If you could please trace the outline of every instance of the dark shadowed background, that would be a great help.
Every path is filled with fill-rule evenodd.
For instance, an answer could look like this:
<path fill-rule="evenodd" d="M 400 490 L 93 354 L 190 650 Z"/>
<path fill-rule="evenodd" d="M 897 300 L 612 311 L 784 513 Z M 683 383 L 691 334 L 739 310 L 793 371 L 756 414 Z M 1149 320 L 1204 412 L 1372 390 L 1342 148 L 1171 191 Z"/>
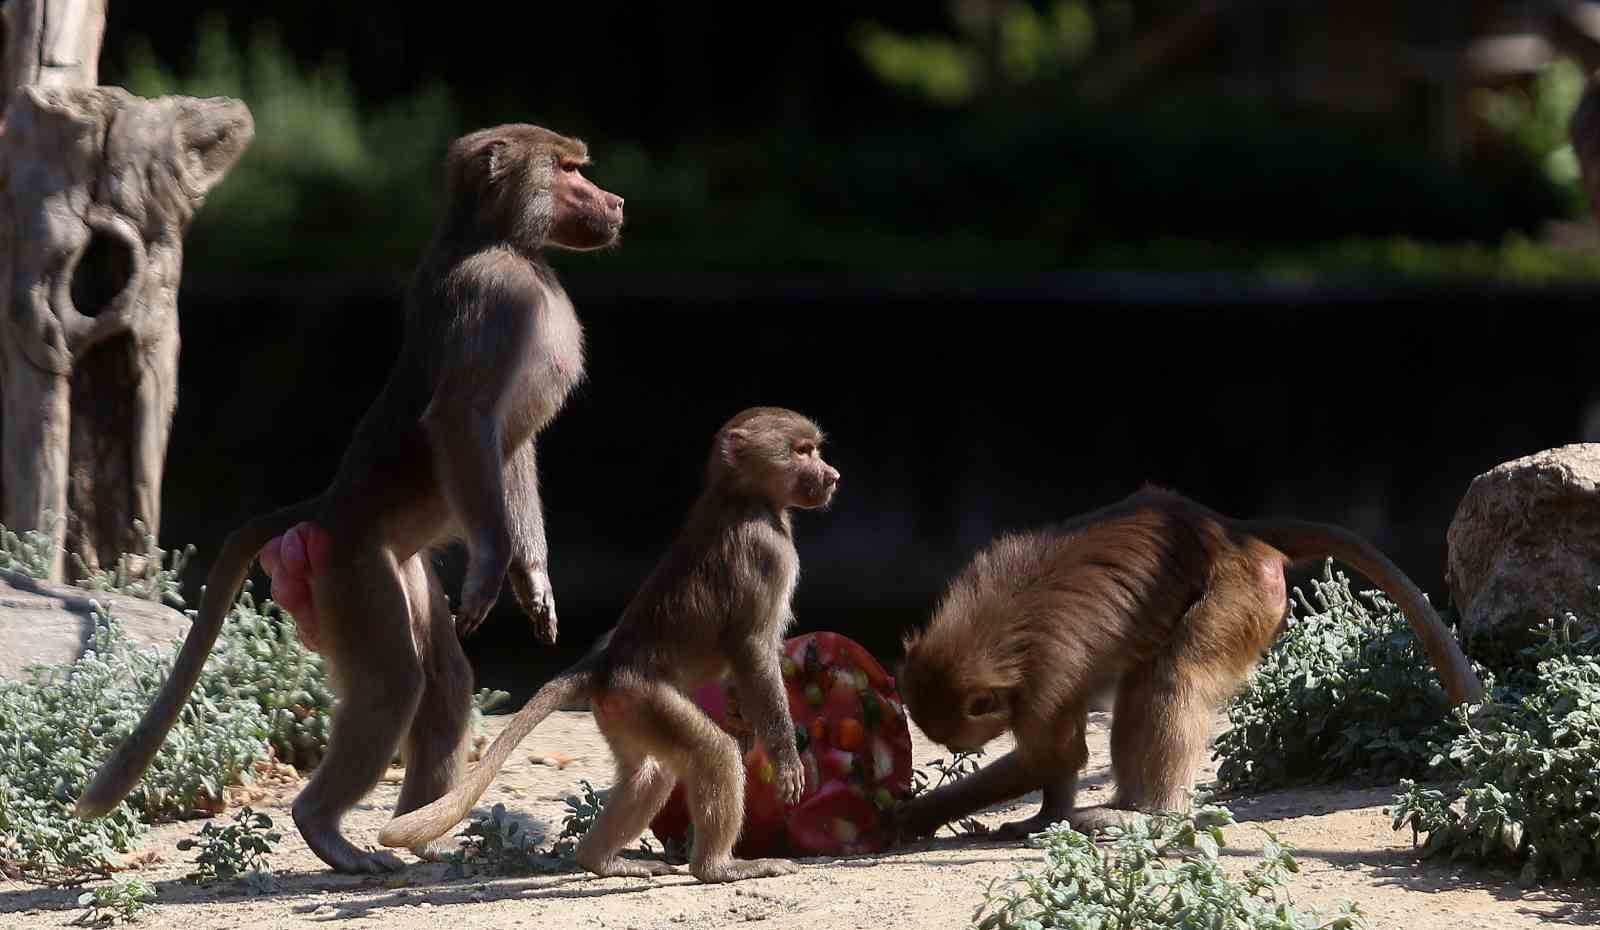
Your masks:
<path fill-rule="evenodd" d="M 142 92 L 230 93 L 252 105 L 258 138 L 191 229 L 183 290 L 181 390 L 164 491 L 163 544 L 200 547 L 187 579 L 194 594 L 225 532 L 249 514 L 314 493 L 330 479 L 349 433 L 381 384 L 398 343 L 402 286 L 438 208 L 437 159 L 454 134 L 500 121 L 534 121 L 587 139 L 597 160 L 590 176 L 628 199 L 629 223 L 619 250 L 557 259 L 587 330 L 589 378 L 541 442 L 540 459 L 563 644 L 539 650 L 509 596 L 469 647 L 484 682 L 523 696 L 612 622 L 694 498 L 712 430 L 746 404 L 790 405 L 819 419 L 844 482 L 832 510 L 798 517 L 803 573 L 796 608 L 802 629 L 839 629 L 892 660 L 902 629 L 925 618 L 944 583 L 993 534 L 1060 519 L 1157 481 L 1239 516 L 1278 514 L 1337 521 L 1369 535 L 1443 604 L 1444 530 L 1469 480 L 1500 461 L 1586 437 L 1597 356 L 1590 323 L 1599 261 L 1564 126 L 1596 51 L 1525 4 L 1474 2 L 1156 2 L 1152 0 L 826 4 L 685 14 L 683 5 L 645 2 L 526 10 L 515 28 L 472 8 L 170 1 L 157 5 L 111 2 L 102 80 Z"/>

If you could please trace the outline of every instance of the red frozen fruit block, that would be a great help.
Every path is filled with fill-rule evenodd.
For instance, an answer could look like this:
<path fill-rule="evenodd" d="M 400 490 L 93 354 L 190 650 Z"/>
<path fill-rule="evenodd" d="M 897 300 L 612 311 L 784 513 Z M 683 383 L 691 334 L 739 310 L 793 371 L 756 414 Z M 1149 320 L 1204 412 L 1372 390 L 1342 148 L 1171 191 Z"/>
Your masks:
<path fill-rule="evenodd" d="M 657 838 L 664 842 L 673 841 L 682 842 L 686 840 L 691 823 L 682 785 L 678 783 L 674 788 L 667 802 L 651 821 L 650 828 Z"/>
<path fill-rule="evenodd" d="M 745 790 L 745 819 L 737 846 L 742 856 L 757 857 L 779 854 L 783 851 L 785 822 L 785 808 L 777 793 L 775 766 L 760 747 L 751 749 L 745 756 L 746 783 Z"/>
<path fill-rule="evenodd" d="M 755 747 L 745 754 L 745 815 L 740 837 L 735 847 L 735 855 L 748 858 L 783 854 L 787 850 L 786 811 L 777 793 L 775 766 L 760 747 Z M 661 841 L 686 842 L 691 824 L 684 790 L 681 782 L 674 789 L 667 803 L 651 822 L 652 830 Z"/>
<path fill-rule="evenodd" d="M 744 857 L 771 855 L 845 855 L 878 852 L 888 844 L 882 821 L 883 812 L 908 795 L 911 783 L 911 745 L 908 724 L 891 675 L 859 644 L 839 634 L 820 632 L 792 638 L 783 645 L 780 665 L 805 776 L 805 789 L 800 803 L 787 811 L 776 796 L 775 767 L 759 745 L 745 755 L 746 783 L 745 823 L 735 854 Z M 749 731 L 723 682 L 712 682 L 692 692 L 691 697 L 721 728 L 737 734 Z M 684 840 L 690 821 L 680 785 L 650 826 L 660 840 Z"/>
<path fill-rule="evenodd" d="M 854 786 L 842 781 L 831 781 L 800 803 L 787 817 L 787 833 L 790 849 L 797 855 L 846 855 L 872 853 L 883 847 L 882 839 L 874 837 L 879 816 L 878 808 Z"/>

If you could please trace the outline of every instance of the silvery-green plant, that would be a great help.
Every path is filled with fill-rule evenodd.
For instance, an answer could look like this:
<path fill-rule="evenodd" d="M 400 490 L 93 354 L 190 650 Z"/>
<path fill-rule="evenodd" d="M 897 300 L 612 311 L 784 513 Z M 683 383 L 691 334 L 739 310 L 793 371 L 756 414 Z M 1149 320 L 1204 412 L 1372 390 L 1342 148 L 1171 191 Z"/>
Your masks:
<path fill-rule="evenodd" d="M 171 605 L 180 608 L 184 606 L 180 578 L 182 570 L 196 550 L 192 544 L 181 550 L 163 550 L 158 546 L 155 535 L 149 532 L 141 520 L 134 519 L 134 530 L 143 543 L 143 552 L 121 554 L 111 569 L 89 569 L 77 553 L 72 556 L 80 576 L 77 584 L 90 590 L 117 593 Z"/>
<path fill-rule="evenodd" d="M 561 831 L 549 849 L 543 849 L 508 816 L 504 805 L 496 804 L 488 816 L 473 819 L 459 835 L 465 838 L 463 848 L 444 857 L 450 865 L 447 875 L 454 878 L 466 877 L 468 869 L 500 875 L 534 874 L 572 867 L 577 843 L 592 826 L 605 806 L 606 795 L 595 790 L 589 781 L 580 780 L 580 793 L 564 798 L 567 810 Z M 640 851 L 648 855 L 658 856 L 647 841 L 641 840 Z"/>
<path fill-rule="evenodd" d="M 1063 823 L 1052 826 L 1029 841 L 1044 850 L 1043 866 L 1022 870 L 1009 881 L 991 881 L 971 923 L 978 930 L 1041 930 L 1045 928 L 1101 928 L 1105 930 L 1139 930 L 1233 928 L 1248 930 L 1348 930 L 1367 926 L 1359 908 L 1346 902 L 1331 914 L 1321 915 L 1294 907 L 1287 894 L 1288 877 L 1300 870 L 1289 848 L 1267 831 L 1261 860 L 1238 878 L 1230 876 L 1219 860 L 1219 848 L 1226 843 L 1221 827 L 1235 823 L 1229 810 L 1207 805 L 1186 816 L 1136 817 L 1105 848 Z"/>
<path fill-rule="evenodd" d="M 207 665 L 207 673 L 198 688 L 219 704 L 249 703 L 258 706 L 267 719 L 267 736 L 277 760 L 304 770 L 316 767 L 327 747 L 335 699 L 322 655 L 304 647 L 292 616 L 268 599 L 258 607 L 248 580 L 228 616 Z"/>
<path fill-rule="evenodd" d="M 1459 731 L 1443 754 L 1462 778 L 1448 788 L 1424 787 L 1406 780 L 1391 809 L 1395 830 L 1410 828 L 1424 856 L 1446 855 L 1491 863 L 1521 865 L 1520 882 L 1528 886 L 1552 875 L 1567 880 L 1600 874 L 1600 790 L 1593 776 L 1600 767 L 1600 644 L 1591 634 L 1574 635 L 1571 618 L 1541 626 L 1544 641 L 1526 649 L 1524 657 L 1533 670 L 1530 678 L 1518 673 L 1508 676 L 1518 687 L 1502 689 L 1472 716 L 1456 711 Z"/>
<path fill-rule="evenodd" d="M 55 544 L 53 534 L 61 518 L 49 510 L 44 513 L 44 528 L 25 531 L 19 534 L 0 525 L 0 570 L 11 571 L 37 579 L 47 579 L 55 559 L 60 550 Z"/>
<path fill-rule="evenodd" d="M 255 704 L 219 705 L 198 687 L 144 777 L 124 801 L 105 816 L 84 823 L 71 816 L 71 806 L 106 753 L 133 729 L 170 670 L 171 655 L 137 649 L 125 639 L 113 617 L 97 611 L 91 648 L 70 667 L 30 667 L 27 679 L 0 682 L 0 789 L 0 855 L 34 871 L 100 871 L 142 831 L 141 820 L 185 816 L 221 805 L 224 785 L 247 780 L 252 763 L 266 755 L 266 719 Z"/>
<path fill-rule="evenodd" d="M 1213 755 L 1221 761 L 1216 782 L 1224 789 L 1256 791 L 1293 784 L 1333 780 L 1357 771 L 1371 777 L 1420 777 L 1446 774 L 1438 751 L 1460 728 L 1447 712 L 1448 700 L 1435 671 L 1401 611 L 1378 591 L 1356 596 L 1346 575 L 1334 572 L 1330 561 L 1320 577 L 1310 580 L 1311 595 L 1296 587 L 1285 629 L 1227 708 L 1229 728 L 1215 739 Z M 1492 686 L 1492 676 L 1479 666 L 1476 671 Z"/>
<path fill-rule="evenodd" d="M 138 879 L 119 880 L 83 893 L 77 899 L 78 905 L 86 909 L 72 922 L 78 925 L 99 927 L 123 923 L 137 922 L 148 908 L 147 903 L 156 897 L 156 890 L 147 883 Z"/>

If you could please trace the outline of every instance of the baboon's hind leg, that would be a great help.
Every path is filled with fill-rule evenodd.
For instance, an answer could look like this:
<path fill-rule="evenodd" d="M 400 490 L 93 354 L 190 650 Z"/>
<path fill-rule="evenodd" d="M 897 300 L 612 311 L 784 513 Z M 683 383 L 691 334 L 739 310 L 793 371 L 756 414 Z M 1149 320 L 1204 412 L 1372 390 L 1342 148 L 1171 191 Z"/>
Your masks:
<path fill-rule="evenodd" d="M 1129 813 L 1186 812 L 1190 809 L 1189 789 L 1195 764 L 1209 737 L 1210 709 L 1190 682 L 1170 667 L 1168 658 L 1128 671 L 1120 684 L 1112 723 L 1111 746 L 1116 792 L 1108 804 L 1075 809 L 1068 818 L 1075 829 L 1086 834 L 1127 823 Z"/>
<path fill-rule="evenodd" d="M 401 568 L 411 609 L 412 630 L 421 655 L 423 682 L 421 698 L 401 748 L 405 764 L 405 780 L 394 812 L 396 816 L 421 807 L 444 795 L 454 782 L 466 757 L 466 732 L 470 721 L 473 674 L 453 627 L 448 601 L 436 576 L 420 554 L 412 557 Z M 421 858 L 435 860 L 458 845 L 452 838 L 441 838 L 411 850 Z"/>
<path fill-rule="evenodd" d="M 341 834 L 341 819 L 382 777 L 412 719 L 422 689 L 423 675 L 408 627 L 409 609 L 398 566 L 391 555 L 379 547 L 336 543 L 321 572 L 313 581 L 316 601 L 322 614 L 324 647 L 336 666 L 342 693 L 335 709 L 329 749 L 292 807 L 294 822 L 314 853 L 337 872 L 387 872 L 404 867 L 400 859 L 388 851 L 373 852 L 359 849 Z"/>
<path fill-rule="evenodd" d="M 663 861 L 623 859 L 619 854 L 623 848 L 644 832 L 650 821 L 666 802 L 676 781 L 653 758 L 630 755 L 618 754 L 616 783 L 595 822 L 579 842 L 574 857 L 580 865 L 599 876 L 647 877 L 678 873 L 679 869 Z"/>
<path fill-rule="evenodd" d="M 1281 622 L 1283 607 L 1281 583 L 1274 587 L 1267 572 L 1264 583 L 1215 587 L 1191 607 L 1177 627 L 1184 632 L 1161 653 L 1125 674 L 1120 682 L 1112 724 L 1111 748 L 1117 792 L 1108 805 L 1078 809 L 1070 818 L 1075 828 L 1086 833 L 1125 822 L 1127 812 L 1186 813 L 1191 809 L 1194 772 L 1209 741 L 1212 713 L 1239 686 Z M 1243 577 L 1256 577 L 1247 562 Z M 1278 570 L 1278 564 L 1263 562 L 1263 567 Z"/>
<path fill-rule="evenodd" d="M 736 740 L 715 725 L 693 702 L 670 686 L 651 683 L 598 695 L 592 700 L 596 716 L 620 759 L 625 751 L 641 752 L 655 759 L 684 784 L 694 835 L 688 871 L 703 882 L 725 882 L 797 872 L 798 865 L 787 859 L 737 859 L 731 854 L 744 820 L 744 767 Z"/>

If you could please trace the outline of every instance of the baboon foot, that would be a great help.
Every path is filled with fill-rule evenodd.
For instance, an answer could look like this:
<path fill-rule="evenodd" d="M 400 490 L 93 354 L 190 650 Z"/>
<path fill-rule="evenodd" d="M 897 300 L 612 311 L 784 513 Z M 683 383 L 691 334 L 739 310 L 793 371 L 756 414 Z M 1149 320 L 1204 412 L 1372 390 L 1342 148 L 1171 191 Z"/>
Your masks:
<path fill-rule="evenodd" d="M 1066 818 L 1073 828 L 1083 834 L 1092 836 L 1113 827 L 1124 828 L 1130 819 L 1137 812 L 1101 805 L 1074 809 Z"/>
<path fill-rule="evenodd" d="M 1041 811 L 1035 816 L 1003 824 L 994 830 L 991 836 L 996 839 L 1008 841 L 1024 840 L 1029 836 L 1043 831 L 1052 825 L 1070 819 L 1067 813 Z"/>
<path fill-rule="evenodd" d="M 370 851 L 359 849 L 340 834 L 336 826 L 318 822 L 297 814 L 294 819 L 303 838 L 314 854 L 336 872 L 355 874 L 376 874 L 399 871 L 405 868 L 405 863 L 394 853 L 386 851 Z"/>
<path fill-rule="evenodd" d="M 364 851 L 346 842 L 347 849 L 328 851 L 313 847 L 313 851 L 326 863 L 337 872 L 349 874 L 381 874 L 400 871 L 405 868 L 405 863 L 394 853 L 385 850 L 373 851 Z"/>
<path fill-rule="evenodd" d="M 791 860 L 775 858 L 758 859 L 730 859 L 691 866 L 690 871 L 700 881 L 709 883 L 730 882 L 765 877 L 772 877 L 799 872 L 799 865 Z"/>
<path fill-rule="evenodd" d="M 580 863 L 585 868 L 599 877 L 623 877 L 646 878 L 682 873 L 680 869 L 668 863 L 657 860 L 646 860 L 626 859 L 615 856 L 600 863 Z"/>

